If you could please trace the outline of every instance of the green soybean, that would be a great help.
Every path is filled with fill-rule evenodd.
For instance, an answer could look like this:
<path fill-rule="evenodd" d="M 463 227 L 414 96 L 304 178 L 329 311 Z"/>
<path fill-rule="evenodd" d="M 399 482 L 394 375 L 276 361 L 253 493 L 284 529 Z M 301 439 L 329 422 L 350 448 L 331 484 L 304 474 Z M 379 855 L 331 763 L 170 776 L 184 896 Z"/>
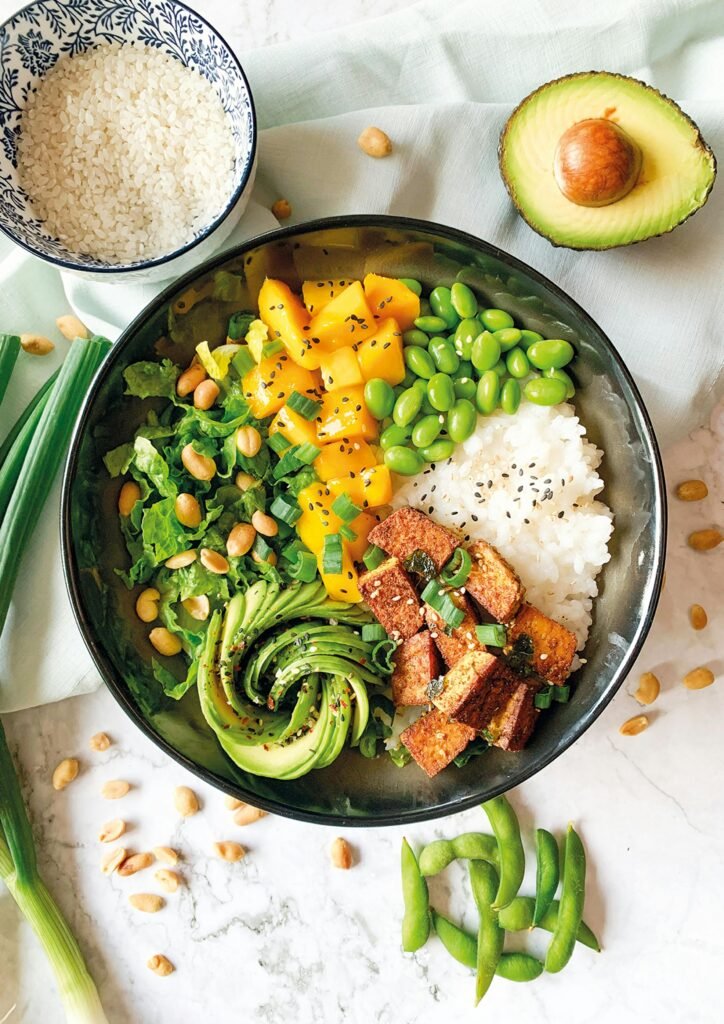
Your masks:
<path fill-rule="evenodd" d="M 565 400 L 568 386 L 562 381 L 550 378 L 536 377 L 526 383 L 523 390 L 524 395 L 527 400 L 539 405 L 548 406 L 559 404 Z"/>
<path fill-rule="evenodd" d="M 423 397 L 420 413 L 425 416 L 431 415 L 435 415 L 439 416 L 439 411 L 432 405 L 426 392 Z"/>
<path fill-rule="evenodd" d="M 521 341 L 522 337 L 521 331 L 516 328 L 505 328 L 494 332 L 494 336 L 499 343 L 502 353 L 507 352 L 513 348 Z"/>
<path fill-rule="evenodd" d="M 437 315 L 429 314 L 425 314 L 414 320 L 414 326 L 428 334 L 438 334 L 444 332 L 447 328 L 447 324 L 445 320 Z"/>
<path fill-rule="evenodd" d="M 391 471 L 404 476 L 413 476 L 420 472 L 423 466 L 423 460 L 422 455 L 415 450 L 408 447 L 396 445 L 388 448 L 385 452 L 384 457 L 385 464 Z"/>
<path fill-rule="evenodd" d="M 461 399 L 474 399 L 477 386 L 475 381 L 469 376 L 462 376 L 454 380 L 453 384 L 456 398 Z"/>
<path fill-rule="evenodd" d="M 392 386 L 386 381 L 380 378 L 372 378 L 366 382 L 364 389 L 364 399 L 368 410 L 376 419 L 381 420 L 391 414 L 395 404 L 395 396 Z"/>
<path fill-rule="evenodd" d="M 459 356 L 464 360 L 469 360 L 475 338 L 481 333 L 482 327 L 480 320 L 473 318 L 467 318 L 462 320 L 455 330 L 454 339 L 454 347 Z"/>
<path fill-rule="evenodd" d="M 433 841 L 423 848 L 419 857 L 420 870 L 424 876 L 432 876 L 443 870 L 456 859 L 483 859 L 497 864 L 497 842 L 494 836 L 481 833 L 464 833 L 453 839 L 442 839 Z"/>
<path fill-rule="evenodd" d="M 563 879 L 560 903 L 556 925 L 545 959 L 545 970 L 551 973 L 557 973 L 565 967 L 573 952 L 582 918 L 585 894 L 586 859 L 582 842 L 570 824 L 567 831 L 564 852 Z"/>
<path fill-rule="evenodd" d="M 434 315 L 443 320 L 449 329 L 455 328 L 460 319 L 452 304 L 450 288 L 440 285 L 433 289 L 430 295 L 430 304 Z"/>
<path fill-rule="evenodd" d="M 526 350 L 535 342 L 543 340 L 543 336 L 534 331 L 523 329 L 521 331 L 521 340 L 519 344 L 522 348 Z"/>
<path fill-rule="evenodd" d="M 433 463 L 442 462 L 450 458 L 454 452 L 455 446 L 454 442 L 450 440 L 441 438 L 435 441 L 429 446 L 420 450 L 420 454 L 426 463 Z"/>
<path fill-rule="evenodd" d="M 406 286 L 410 290 L 419 297 L 422 292 L 422 285 L 418 280 L 409 278 L 399 278 L 400 282 Z"/>
<path fill-rule="evenodd" d="M 518 380 L 511 378 L 504 382 L 501 390 L 500 399 L 500 406 L 505 413 L 509 415 L 514 415 L 518 410 L 521 400 L 521 390 Z"/>
<path fill-rule="evenodd" d="M 410 387 L 417 389 L 424 398 L 427 394 L 427 381 L 420 377 L 416 377 Z"/>
<path fill-rule="evenodd" d="M 477 939 L 476 974 L 476 1006 L 487 991 L 494 977 L 502 953 L 505 933 L 499 925 L 497 912 L 492 908 L 498 882 L 497 874 L 494 867 L 484 860 L 471 860 L 468 865 L 472 892 L 479 916 L 479 923 Z"/>
<path fill-rule="evenodd" d="M 497 406 L 500 389 L 500 378 L 493 368 L 483 373 L 478 383 L 476 391 L 476 404 L 478 411 L 485 415 L 491 414 Z"/>
<path fill-rule="evenodd" d="M 542 920 L 549 908 L 555 896 L 559 881 L 559 851 L 556 839 L 548 830 L 538 828 L 536 832 L 536 892 L 533 924 L 537 925 Z"/>
<path fill-rule="evenodd" d="M 534 898 L 517 896 L 504 908 L 499 911 L 499 924 L 507 931 L 520 931 L 527 930 L 533 927 L 533 923 L 535 902 Z"/>
<path fill-rule="evenodd" d="M 425 332 L 418 329 L 411 329 L 403 332 L 403 345 L 408 346 L 412 345 L 424 348 L 428 347 L 430 341 L 429 337 Z"/>
<path fill-rule="evenodd" d="M 520 834 L 520 828 L 514 809 L 505 796 L 501 795 L 486 802 L 482 805 L 498 842 L 500 862 L 500 879 L 493 906 L 498 910 L 508 905 L 517 894 L 523 879 L 525 867 L 525 857 Z"/>
<path fill-rule="evenodd" d="M 566 399 L 569 400 L 575 395 L 575 386 L 573 380 L 565 370 L 557 368 L 552 368 L 543 371 L 543 377 L 562 381 L 566 386 Z"/>
<path fill-rule="evenodd" d="M 438 370 L 447 374 L 453 374 L 458 371 L 460 360 L 453 346 L 449 341 L 439 338 L 433 338 L 430 343 L 429 352 Z"/>
<path fill-rule="evenodd" d="M 409 387 L 401 393 L 396 400 L 392 415 L 395 422 L 399 427 L 404 427 L 412 422 L 420 410 L 422 402 L 422 395 L 419 389 L 415 387 Z"/>
<path fill-rule="evenodd" d="M 464 930 L 433 909 L 432 911 L 433 927 L 443 946 L 452 957 L 464 966 L 475 969 L 477 962 L 477 938 Z M 522 982 L 533 980 L 541 975 L 544 968 L 542 963 L 528 954 L 519 952 L 502 953 L 495 971 L 496 975 L 513 981 Z"/>
<path fill-rule="evenodd" d="M 530 365 L 528 359 L 524 350 L 517 346 L 509 351 L 506 355 L 505 361 L 507 370 L 510 375 L 517 379 L 523 379 L 530 373 Z"/>
<path fill-rule="evenodd" d="M 462 282 L 454 282 L 451 287 L 451 300 L 453 307 L 460 318 L 464 319 L 473 317 L 477 314 L 478 308 L 477 298 L 472 290 Z"/>
<path fill-rule="evenodd" d="M 432 444 L 440 434 L 442 427 L 439 414 L 433 414 L 424 416 L 416 422 L 413 428 L 411 438 L 413 445 L 418 448 L 426 448 Z"/>
<path fill-rule="evenodd" d="M 495 365 L 493 368 L 494 371 L 501 379 L 507 375 L 507 369 L 505 361 L 501 358 Z"/>
<path fill-rule="evenodd" d="M 449 438 L 456 443 L 460 443 L 468 439 L 474 433 L 477 421 L 477 411 L 470 398 L 462 397 L 457 399 L 449 411 L 447 419 L 447 430 Z M 475 383 L 471 381 L 473 388 L 472 396 L 475 394 Z"/>
<path fill-rule="evenodd" d="M 427 387 L 427 396 L 433 408 L 440 412 L 446 412 L 451 409 L 455 401 L 455 394 L 453 382 L 450 376 L 442 372 L 438 372 L 433 375 L 429 381 Z"/>
<path fill-rule="evenodd" d="M 499 342 L 495 336 L 489 331 L 483 331 L 474 341 L 471 352 L 471 361 L 474 367 L 479 373 L 483 373 L 493 368 L 501 357 L 501 350 Z"/>
<path fill-rule="evenodd" d="M 567 341 L 560 339 L 537 341 L 528 348 L 527 355 L 530 363 L 538 369 L 543 370 L 555 368 L 560 369 L 564 367 L 573 359 L 575 352 L 572 345 Z"/>
<path fill-rule="evenodd" d="M 458 367 L 457 375 L 459 378 L 464 377 L 472 378 L 474 373 L 474 369 L 471 361 L 461 359 L 460 363 Z"/>
<path fill-rule="evenodd" d="M 428 298 L 420 297 L 420 316 L 429 316 L 432 312 L 430 304 Z"/>
<path fill-rule="evenodd" d="M 403 839 L 401 853 L 401 875 L 404 909 L 404 915 L 402 925 L 402 947 L 405 952 L 414 952 L 422 947 L 428 939 L 430 930 L 430 914 L 427 884 L 420 872 L 415 856 L 406 839 Z"/>
<path fill-rule="evenodd" d="M 404 349 L 404 360 L 408 369 L 419 377 L 428 380 L 435 374 L 436 370 L 435 364 L 429 352 L 424 349 L 417 346 L 411 346 Z"/>
<path fill-rule="evenodd" d="M 394 422 L 383 430 L 380 436 L 380 447 L 385 451 L 394 446 L 406 445 L 410 439 L 411 433 L 410 429 L 399 425 Z"/>
<path fill-rule="evenodd" d="M 502 329 L 510 328 L 514 327 L 514 319 L 506 312 L 496 308 L 485 309 L 479 316 L 479 317 L 486 329 L 492 332 Z"/>
<path fill-rule="evenodd" d="M 400 386 L 404 390 L 412 386 L 418 378 L 410 369 L 406 369 L 405 377 L 403 379 Z"/>

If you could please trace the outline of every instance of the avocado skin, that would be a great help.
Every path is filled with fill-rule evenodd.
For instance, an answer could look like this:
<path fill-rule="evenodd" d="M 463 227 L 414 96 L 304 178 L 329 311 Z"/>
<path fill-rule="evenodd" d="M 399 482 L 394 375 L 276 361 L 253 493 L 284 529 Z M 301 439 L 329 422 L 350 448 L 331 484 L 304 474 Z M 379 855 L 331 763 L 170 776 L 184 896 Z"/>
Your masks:
<path fill-rule="evenodd" d="M 649 84 L 633 77 L 607 71 L 591 70 L 572 73 L 546 82 L 522 99 L 509 116 L 500 135 L 498 147 L 498 162 L 502 180 L 519 215 L 535 232 L 545 238 L 556 248 L 566 248 L 576 251 L 603 251 L 635 244 L 667 234 L 684 223 L 704 206 L 708 199 L 716 179 L 718 167 L 716 157 L 710 146 L 706 143 L 696 122 L 680 108 L 676 102 Z M 575 245 L 558 241 L 532 222 L 517 197 L 514 183 L 509 180 L 504 167 L 508 132 L 521 108 L 552 85 L 581 78 L 587 78 L 593 75 L 604 75 L 608 77 L 638 84 L 656 95 L 664 102 L 675 108 L 681 118 L 687 122 L 696 133 L 695 145 L 711 160 L 712 176 L 701 203 L 677 222 L 664 230 L 641 238 L 623 242 L 613 242 L 603 245 Z"/>

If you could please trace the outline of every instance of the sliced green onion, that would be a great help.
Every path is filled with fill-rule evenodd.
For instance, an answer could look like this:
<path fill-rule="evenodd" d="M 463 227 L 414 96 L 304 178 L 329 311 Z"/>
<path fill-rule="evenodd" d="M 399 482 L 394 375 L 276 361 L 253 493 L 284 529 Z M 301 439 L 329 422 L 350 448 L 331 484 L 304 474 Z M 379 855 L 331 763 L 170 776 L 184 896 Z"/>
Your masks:
<path fill-rule="evenodd" d="M 457 607 L 446 590 L 444 584 L 437 578 L 432 580 L 427 584 L 422 593 L 422 599 L 436 611 L 448 626 L 454 629 L 460 626 L 464 620 L 465 614 L 463 610 Z"/>
<path fill-rule="evenodd" d="M 283 350 L 284 347 L 282 342 L 278 339 L 274 339 L 274 340 L 266 342 L 261 346 L 262 358 L 268 358 Z"/>
<path fill-rule="evenodd" d="M 387 632 L 381 624 L 377 623 L 370 623 L 362 625 L 361 636 L 362 640 L 366 642 L 375 642 L 389 638 Z"/>
<path fill-rule="evenodd" d="M 460 587 L 466 582 L 470 574 L 472 566 L 472 560 L 468 551 L 461 547 L 455 549 L 451 558 L 442 569 L 441 576 L 442 580 L 448 585 L 452 587 Z"/>
<path fill-rule="evenodd" d="M 336 497 L 331 506 L 332 510 L 343 522 L 348 523 L 357 518 L 361 514 L 362 509 L 356 506 L 351 500 L 348 495 L 343 493 Z"/>
<path fill-rule="evenodd" d="M 567 703 L 570 696 L 570 685 L 554 685 L 551 689 L 551 696 L 553 701 L 561 703 Z"/>
<path fill-rule="evenodd" d="M 357 533 L 352 528 L 349 524 L 343 523 L 339 529 L 339 533 L 342 538 L 350 542 L 352 542 L 357 539 Z"/>
<path fill-rule="evenodd" d="M 14 442 L 4 458 L 0 462 L 0 523 L 8 507 L 14 488 L 29 451 L 35 431 L 41 418 L 50 393 L 46 391 L 25 420 L 20 430 L 14 438 Z"/>
<path fill-rule="evenodd" d="M 242 345 L 238 352 L 234 356 L 231 363 L 241 378 L 244 376 L 257 365 L 247 345 Z"/>
<path fill-rule="evenodd" d="M 317 457 L 320 453 L 321 449 L 313 443 L 308 442 L 299 446 L 295 457 L 304 465 L 310 465 Z"/>
<path fill-rule="evenodd" d="M 320 407 L 320 402 L 305 395 L 300 392 L 296 391 L 291 393 L 286 402 L 287 407 L 297 413 L 305 419 L 310 421 L 315 419 L 318 414 Z"/>
<path fill-rule="evenodd" d="M 262 561 L 267 561 L 269 554 L 273 553 L 273 548 L 269 545 L 265 539 L 261 534 L 257 533 L 252 549 Z"/>
<path fill-rule="evenodd" d="M 0 447 L 0 466 L 2 466 L 18 436 L 39 405 L 44 406 L 47 401 L 48 393 L 52 388 L 59 373 L 57 369 L 36 393 L 25 408 L 11 428 Z"/>
<path fill-rule="evenodd" d="M 395 641 L 388 638 L 379 641 L 372 650 L 371 655 L 371 664 L 373 668 L 378 670 L 385 675 L 390 675 L 394 669 L 394 654 L 398 646 Z"/>
<path fill-rule="evenodd" d="M 547 687 L 538 693 L 537 693 L 534 699 L 534 704 L 537 709 L 546 709 L 550 708 L 552 700 L 551 687 Z"/>
<path fill-rule="evenodd" d="M 19 337 L 14 335 L 0 334 L 0 403 L 1 403 L 10 380 L 11 374 L 20 351 L 21 346 Z"/>
<path fill-rule="evenodd" d="M 313 582 L 317 573 L 317 562 L 315 557 L 311 552 L 303 550 L 296 550 L 295 556 L 287 570 L 290 577 L 301 581 L 307 583 Z"/>
<path fill-rule="evenodd" d="M 503 625 L 492 623 L 487 623 L 475 626 L 476 637 L 479 641 L 484 644 L 497 647 L 504 647 L 507 641 L 507 635 L 505 627 Z"/>
<path fill-rule="evenodd" d="M 293 526 L 302 515 L 302 510 L 296 501 L 284 495 L 278 495 L 271 504 L 270 509 L 271 514 L 276 518 L 289 525 Z"/>
<path fill-rule="evenodd" d="M 275 453 L 280 454 L 284 451 L 289 448 L 291 444 L 285 436 L 278 432 L 269 435 L 267 442 L 269 446 Z"/>
<path fill-rule="evenodd" d="M 232 314 L 228 322 L 227 331 L 227 338 L 233 341 L 238 341 L 244 337 L 255 317 L 254 313 L 242 311 Z"/>
<path fill-rule="evenodd" d="M 362 560 L 369 571 L 376 568 L 384 562 L 387 556 L 382 549 L 375 545 L 370 545 L 365 552 Z"/>
<path fill-rule="evenodd" d="M 292 445 L 283 452 L 279 461 L 273 470 L 273 475 L 276 480 L 281 478 L 297 471 L 303 464 L 297 457 L 299 446 Z"/>
<path fill-rule="evenodd" d="M 421 594 L 421 599 L 435 609 L 437 603 L 439 603 L 446 592 L 444 587 L 438 578 L 434 578 L 426 585 Z"/>
<path fill-rule="evenodd" d="M 323 573 L 331 575 L 337 575 L 342 573 L 343 559 L 343 553 L 341 537 L 337 533 L 325 535 L 324 540 L 322 563 Z"/>

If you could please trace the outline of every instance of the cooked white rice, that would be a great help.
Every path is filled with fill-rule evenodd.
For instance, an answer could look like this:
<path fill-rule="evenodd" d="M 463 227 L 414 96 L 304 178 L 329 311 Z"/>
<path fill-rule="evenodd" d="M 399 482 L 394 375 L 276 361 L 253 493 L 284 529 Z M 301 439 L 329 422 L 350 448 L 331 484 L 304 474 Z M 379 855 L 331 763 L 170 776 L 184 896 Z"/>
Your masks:
<path fill-rule="evenodd" d="M 18 177 L 31 201 L 34 213 L 68 249 L 119 263 L 158 257 L 189 242 L 221 213 L 233 190 L 235 153 L 230 121 L 215 90 L 201 74 L 153 48 L 140 45 L 105 44 L 73 57 L 61 59 L 42 81 L 23 111 L 18 148 Z"/>
<path fill-rule="evenodd" d="M 475 436 L 457 447 L 452 459 L 404 481 L 399 477 L 393 500 L 394 507 L 408 504 L 425 512 L 444 525 L 458 528 L 469 539 L 482 538 L 498 548 L 520 575 L 530 602 L 552 618 L 566 625 L 577 635 L 579 651 L 584 645 L 591 622 L 592 602 L 597 593 L 596 576 L 610 557 L 607 548 L 613 527 L 611 510 L 596 498 L 604 484 L 596 471 L 604 454 L 586 439 L 585 430 L 571 405 L 544 407 L 525 403 L 513 417 L 500 412 L 479 421 Z"/>

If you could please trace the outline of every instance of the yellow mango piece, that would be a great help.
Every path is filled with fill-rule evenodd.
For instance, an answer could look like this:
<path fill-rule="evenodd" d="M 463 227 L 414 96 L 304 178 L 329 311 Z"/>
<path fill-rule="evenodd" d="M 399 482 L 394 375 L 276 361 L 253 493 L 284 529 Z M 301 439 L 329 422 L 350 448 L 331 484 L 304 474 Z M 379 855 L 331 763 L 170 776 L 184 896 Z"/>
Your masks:
<path fill-rule="evenodd" d="M 357 356 L 362 375 L 365 381 L 375 378 L 381 378 L 394 387 L 404 379 L 406 370 L 404 361 L 402 333 L 396 320 L 391 318 L 381 321 L 379 328 L 374 335 L 360 343 L 357 348 Z"/>
<path fill-rule="evenodd" d="M 352 283 L 350 279 L 337 279 L 329 280 L 308 280 L 303 282 L 302 291 L 304 303 L 310 316 L 314 316 L 320 313 L 329 303 L 333 299 Z"/>
<path fill-rule="evenodd" d="M 338 532 L 344 522 L 330 509 L 334 496 L 324 484 L 313 483 L 299 493 L 298 500 L 303 513 L 295 525 L 298 534 L 303 543 L 316 555 L 320 574 L 330 597 L 351 603 L 360 601 L 361 597 L 357 585 L 358 577 L 348 542 L 342 541 L 343 557 L 342 574 L 324 574 L 323 567 L 324 536 Z"/>
<path fill-rule="evenodd" d="M 323 310 L 311 320 L 309 325 L 311 338 L 327 349 L 332 349 L 351 345 L 361 340 L 376 329 L 374 318 L 366 300 L 362 284 L 358 281 L 354 281 L 327 304 Z"/>
<path fill-rule="evenodd" d="M 181 294 L 173 304 L 172 310 L 176 314 L 186 314 L 199 302 L 212 295 L 214 288 L 214 281 L 211 277 L 199 287 L 191 287 Z"/>
<path fill-rule="evenodd" d="M 364 511 L 349 524 L 357 535 L 356 540 L 346 542 L 351 558 L 356 562 L 361 562 L 364 554 L 367 550 L 368 544 L 367 538 L 370 532 L 378 523 L 377 518 L 368 512 Z"/>
<path fill-rule="evenodd" d="M 284 282 L 266 277 L 258 296 L 259 314 L 262 321 L 268 326 L 271 339 L 278 338 L 282 341 L 289 356 L 300 365 L 308 369 L 317 369 L 319 365 L 318 345 L 311 342 L 309 314 L 301 301 Z"/>
<path fill-rule="evenodd" d="M 306 419 L 285 404 L 276 415 L 269 426 L 269 434 L 279 433 L 283 436 L 292 444 L 302 444 L 309 443 L 317 445 L 316 425 L 314 420 L 310 421 Z"/>
<path fill-rule="evenodd" d="M 369 305 L 374 315 L 380 318 L 386 318 L 391 317 L 396 319 L 402 331 L 412 328 L 414 324 L 414 320 L 420 316 L 420 298 L 413 292 L 400 280 L 370 273 L 364 277 L 364 290 Z"/>
<path fill-rule="evenodd" d="M 325 442 L 346 439 L 356 436 L 369 440 L 377 436 L 378 424 L 368 411 L 364 401 L 364 386 L 360 384 L 352 387 L 325 393 L 322 399 L 322 405 L 317 425 L 318 441 Z"/>
<path fill-rule="evenodd" d="M 358 588 L 358 574 L 347 546 L 347 542 L 343 541 L 343 550 L 342 573 L 332 575 L 322 572 L 322 555 L 317 555 L 318 566 L 321 577 L 330 598 L 349 603 L 356 603 L 362 601 L 362 596 Z"/>
<path fill-rule="evenodd" d="M 374 452 L 367 442 L 360 438 L 352 437 L 348 440 L 332 442 L 322 446 L 320 453 L 314 461 L 313 466 L 317 475 L 322 481 L 352 473 L 356 473 L 363 469 L 374 466 L 377 462 Z"/>
<path fill-rule="evenodd" d="M 314 398 L 318 398 L 321 382 L 318 374 L 298 365 L 285 354 L 280 354 L 263 360 L 244 376 L 242 384 L 244 397 L 248 403 L 252 413 L 256 418 L 260 419 L 278 412 L 284 405 L 292 391 L 299 391 Z"/>
<path fill-rule="evenodd" d="M 364 379 L 357 356 L 353 348 L 348 347 L 322 353 L 320 360 L 320 367 L 323 385 L 327 391 L 332 391 L 345 388 L 364 383 Z"/>
<path fill-rule="evenodd" d="M 340 494 L 347 494 L 354 504 L 363 509 L 374 508 L 385 505 L 391 500 L 392 492 L 392 483 L 390 471 L 383 463 L 370 468 L 361 470 L 358 475 L 329 479 L 326 485 L 334 497 Z"/>

